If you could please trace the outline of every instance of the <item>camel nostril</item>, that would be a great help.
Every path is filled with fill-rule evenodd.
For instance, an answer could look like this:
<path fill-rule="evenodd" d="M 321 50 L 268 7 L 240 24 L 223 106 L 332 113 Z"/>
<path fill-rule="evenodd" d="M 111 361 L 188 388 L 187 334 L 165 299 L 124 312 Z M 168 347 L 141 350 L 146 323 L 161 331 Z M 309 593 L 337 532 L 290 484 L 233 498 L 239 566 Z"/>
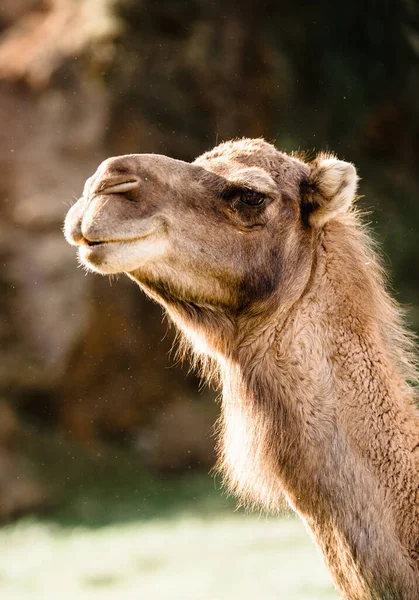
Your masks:
<path fill-rule="evenodd" d="M 129 179 L 126 175 L 124 176 L 118 176 L 110 177 L 106 179 L 99 182 L 99 184 L 94 191 L 95 194 L 114 194 L 123 193 L 131 190 L 138 187 L 139 183 L 138 179 L 131 176 Z"/>

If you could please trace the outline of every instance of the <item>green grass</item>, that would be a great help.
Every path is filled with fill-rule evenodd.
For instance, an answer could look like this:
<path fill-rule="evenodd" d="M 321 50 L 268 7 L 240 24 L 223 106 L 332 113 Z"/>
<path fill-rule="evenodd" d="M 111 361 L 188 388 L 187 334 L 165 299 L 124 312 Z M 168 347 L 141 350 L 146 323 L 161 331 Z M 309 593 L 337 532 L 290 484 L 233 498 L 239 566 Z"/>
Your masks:
<path fill-rule="evenodd" d="M 32 458 L 27 467 L 42 477 L 51 491 L 59 491 L 58 502 L 40 516 L 23 519 L 0 530 L 0 597 L 10 600 L 71 600 L 232 600 L 236 598 L 243 600 L 336 600 L 328 575 L 312 542 L 299 521 L 291 516 L 268 519 L 235 511 L 233 500 L 225 498 L 210 476 L 194 473 L 182 477 L 152 478 L 144 470 L 137 456 L 127 452 L 111 453 L 100 459 L 91 457 L 61 441 L 28 437 L 26 444 Z"/>

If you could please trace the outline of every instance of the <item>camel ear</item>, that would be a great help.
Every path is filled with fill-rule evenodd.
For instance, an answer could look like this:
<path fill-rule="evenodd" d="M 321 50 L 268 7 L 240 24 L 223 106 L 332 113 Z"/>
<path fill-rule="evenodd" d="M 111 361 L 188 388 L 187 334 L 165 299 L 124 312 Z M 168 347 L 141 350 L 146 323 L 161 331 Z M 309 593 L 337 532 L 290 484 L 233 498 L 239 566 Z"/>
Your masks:
<path fill-rule="evenodd" d="M 355 167 L 350 163 L 339 160 L 332 156 L 321 154 L 310 165 L 310 172 L 304 186 L 302 199 L 303 205 L 303 212 L 309 225 L 315 227 L 320 227 L 340 214 L 348 210 L 355 197 L 358 179 Z"/>

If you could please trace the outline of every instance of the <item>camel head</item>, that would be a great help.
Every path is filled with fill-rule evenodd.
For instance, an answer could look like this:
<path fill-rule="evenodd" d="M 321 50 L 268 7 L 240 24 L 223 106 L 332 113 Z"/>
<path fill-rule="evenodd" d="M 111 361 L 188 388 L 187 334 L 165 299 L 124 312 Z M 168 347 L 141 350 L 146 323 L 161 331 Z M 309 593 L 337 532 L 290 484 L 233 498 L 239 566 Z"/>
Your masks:
<path fill-rule="evenodd" d="M 106 159 L 87 181 L 82 196 L 66 215 L 65 235 L 69 243 L 77 246 L 81 264 L 101 274 L 126 273 L 164 305 L 181 302 L 238 312 L 277 294 L 304 286 L 309 276 L 312 258 L 311 246 L 314 232 L 349 208 L 355 193 L 357 177 L 353 165 L 322 154 L 310 164 L 279 151 L 262 139 L 225 142 L 190 163 L 155 154 L 133 154 Z"/>

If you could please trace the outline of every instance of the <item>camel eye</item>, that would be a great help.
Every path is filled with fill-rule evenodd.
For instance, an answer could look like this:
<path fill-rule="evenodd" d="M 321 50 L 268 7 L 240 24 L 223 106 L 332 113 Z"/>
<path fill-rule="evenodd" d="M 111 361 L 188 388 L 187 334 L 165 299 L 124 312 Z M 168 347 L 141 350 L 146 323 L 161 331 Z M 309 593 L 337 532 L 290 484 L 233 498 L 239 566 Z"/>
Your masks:
<path fill-rule="evenodd" d="M 230 186 L 222 191 L 221 198 L 222 198 L 232 204 L 233 207 L 239 207 L 236 205 L 240 204 L 248 207 L 257 208 L 262 206 L 265 202 L 267 198 L 266 194 L 252 189 L 250 188 L 234 186 Z"/>
<path fill-rule="evenodd" d="M 240 202 L 248 206 L 255 207 L 260 207 L 265 203 L 266 197 L 265 195 L 261 193 L 251 189 L 246 189 L 241 192 L 240 198 Z"/>

